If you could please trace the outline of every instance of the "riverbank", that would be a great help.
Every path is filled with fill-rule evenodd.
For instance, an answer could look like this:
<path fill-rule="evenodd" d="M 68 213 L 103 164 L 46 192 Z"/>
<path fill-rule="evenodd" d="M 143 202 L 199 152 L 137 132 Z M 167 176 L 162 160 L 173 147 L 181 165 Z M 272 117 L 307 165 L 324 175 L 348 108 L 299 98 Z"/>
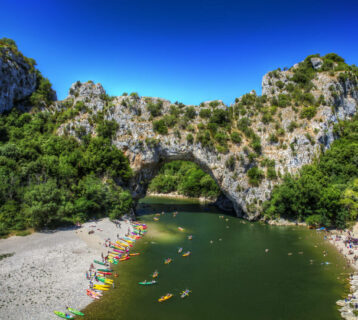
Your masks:
<path fill-rule="evenodd" d="M 149 197 L 170 198 L 168 199 L 184 199 L 198 201 L 201 203 L 211 203 L 215 202 L 216 199 L 209 198 L 205 197 L 200 197 L 198 198 L 194 197 L 190 197 L 176 193 L 169 193 L 165 194 L 161 193 L 156 193 L 148 192 L 147 195 Z"/>
<path fill-rule="evenodd" d="M 25 237 L 16 236 L 0 240 L 0 256 L 7 254 L 14 254 L 0 260 L 0 318 L 11 320 L 32 320 L 59 319 L 53 314 L 54 310 L 65 310 L 65 305 L 78 309 L 82 309 L 92 302 L 91 298 L 86 295 L 88 284 L 85 274 L 93 260 L 101 257 L 101 253 L 106 254 L 108 249 L 104 245 L 105 240 L 109 238 L 114 240 L 125 235 L 131 227 L 130 221 L 120 221 L 117 225 L 107 218 L 96 221 L 88 222 L 80 227 L 49 231 L 37 232 Z M 89 234 L 89 230 L 94 232 Z M 3 314 L 7 317 L 2 318 Z"/>

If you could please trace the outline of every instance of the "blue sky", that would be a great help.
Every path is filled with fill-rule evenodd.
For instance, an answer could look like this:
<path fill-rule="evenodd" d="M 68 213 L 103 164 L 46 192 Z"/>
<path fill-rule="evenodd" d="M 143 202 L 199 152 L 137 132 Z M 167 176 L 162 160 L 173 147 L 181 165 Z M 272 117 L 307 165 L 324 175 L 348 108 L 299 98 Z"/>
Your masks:
<path fill-rule="evenodd" d="M 115 1 L 67 0 L 29 1 L 1 0 L 0 36 L 14 39 L 24 54 L 35 59 L 41 72 L 50 79 L 60 99 L 65 98 L 71 84 L 77 80 L 91 80 L 102 83 L 107 92 L 112 95 L 135 91 L 144 96 L 155 96 L 194 105 L 206 100 L 222 99 L 228 105 L 237 97 L 254 89 L 261 94 L 261 79 L 265 73 L 278 67 L 290 66 L 303 59 L 309 54 L 335 52 L 342 56 L 351 64 L 358 64 L 358 1 L 302 0 L 252 1 L 208 0 L 203 1 L 173 0 L 119 0 Z"/>

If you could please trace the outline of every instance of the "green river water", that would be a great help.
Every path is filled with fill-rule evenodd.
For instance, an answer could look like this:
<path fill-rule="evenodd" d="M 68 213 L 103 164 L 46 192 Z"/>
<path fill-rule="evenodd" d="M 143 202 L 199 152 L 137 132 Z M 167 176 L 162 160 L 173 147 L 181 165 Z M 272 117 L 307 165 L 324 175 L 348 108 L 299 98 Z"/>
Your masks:
<path fill-rule="evenodd" d="M 334 249 L 323 241 L 323 234 L 300 227 L 269 226 L 257 223 L 252 223 L 227 215 L 222 219 L 218 217 L 223 214 L 218 209 L 183 200 L 171 200 L 160 198 L 146 198 L 138 206 L 139 219 L 148 225 L 148 233 L 143 239 L 137 240 L 134 251 L 142 254 L 119 264 L 116 287 L 105 294 L 102 299 L 91 304 L 84 311 L 86 316 L 81 319 L 105 320 L 110 319 L 142 320 L 233 319 L 259 320 L 301 319 L 341 319 L 335 302 L 345 294 L 347 289 L 347 272 L 344 261 Z M 151 275 L 156 268 L 159 272 L 158 283 L 154 285 L 145 287 L 138 285 L 138 281 L 151 280 Z M 159 303 L 157 298 L 169 292 L 175 296 L 166 302 Z M 178 247 L 183 247 L 183 252 L 189 249 L 192 253 L 187 259 L 177 253 Z M 188 287 L 192 292 L 188 298 L 180 299 L 180 292 Z M 153 221 L 154 213 L 165 211 L 158 222 Z M 163 263 L 167 256 L 175 260 L 168 266 Z M 180 213 L 174 218 L 172 214 L 176 209 Z M 178 226 L 184 227 L 185 232 L 178 231 Z M 193 240 L 186 239 L 189 234 L 193 234 Z M 328 255 L 324 257 L 322 251 L 327 249 Z M 327 261 L 332 264 L 326 265 L 320 264 Z M 265 253 L 266 247 L 270 251 Z"/>

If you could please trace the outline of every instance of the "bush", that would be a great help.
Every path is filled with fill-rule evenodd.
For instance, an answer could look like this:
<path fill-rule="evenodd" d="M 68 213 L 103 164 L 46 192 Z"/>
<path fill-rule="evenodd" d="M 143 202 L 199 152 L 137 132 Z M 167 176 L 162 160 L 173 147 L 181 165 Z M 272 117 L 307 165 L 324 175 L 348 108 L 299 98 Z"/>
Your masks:
<path fill-rule="evenodd" d="M 300 114 L 300 118 L 305 118 L 310 120 L 311 119 L 316 115 L 317 111 L 316 107 L 312 106 L 308 107 L 304 107 L 301 112 Z"/>
<path fill-rule="evenodd" d="M 253 186 L 258 186 L 261 182 L 264 177 L 264 172 L 261 170 L 256 166 L 255 166 L 251 168 L 247 171 L 248 178 L 249 176 L 249 183 Z"/>
<path fill-rule="evenodd" d="M 204 119 L 204 118 L 208 118 L 207 119 L 211 117 L 211 110 L 209 109 L 201 109 L 199 113 L 199 116 Z"/>
<path fill-rule="evenodd" d="M 278 137 L 273 133 L 271 133 L 269 137 L 269 142 L 272 143 L 277 143 L 278 141 Z"/>
<path fill-rule="evenodd" d="M 158 134 L 166 135 L 168 133 L 168 129 L 166 125 L 164 120 L 163 119 L 159 119 L 161 120 L 153 121 L 153 129 L 154 131 L 160 133 Z"/>
<path fill-rule="evenodd" d="M 235 168 L 235 158 L 232 154 L 226 161 L 225 164 L 226 168 L 227 168 L 231 171 L 233 171 Z"/>
<path fill-rule="evenodd" d="M 147 109 L 150 113 L 152 117 L 157 117 L 161 115 L 162 114 L 163 102 L 160 100 L 158 100 L 157 103 L 149 102 L 147 105 Z"/>
<path fill-rule="evenodd" d="M 192 107 L 188 107 L 185 111 L 185 117 L 189 119 L 194 119 L 196 117 L 196 113 L 195 108 L 191 106 Z"/>
<path fill-rule="evenodd" d="M 231 134 L 231 138 L 232 142 L 236 143 L 237 144 L 241 144 L 242 140 L 241 135 L 237 132 L 232 132 Z"/>
<path fill-rule="evenodd" d="M 194 139 L 193 135 L 189 133 L 186 137 L 186 139 L 189 144 L 193 144 L 194 140 Z"/>

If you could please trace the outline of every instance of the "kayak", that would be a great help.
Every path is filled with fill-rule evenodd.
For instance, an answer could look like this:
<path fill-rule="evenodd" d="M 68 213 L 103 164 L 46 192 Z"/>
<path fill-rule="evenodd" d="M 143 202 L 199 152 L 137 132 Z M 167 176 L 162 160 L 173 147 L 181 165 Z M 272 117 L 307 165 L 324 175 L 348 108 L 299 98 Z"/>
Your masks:
<path fill-rule="evenodd" d="M 178 253 L 181 253 L 183 249 L 183 248 L 180 247 L 178 250 Z"/>
<path fill-rule="evenodd" d="M 184 231 L 184 228 L 180 227 L 178 227 L 179 232 L 180 231 Z"/>
<path fill-rule="evenodd" d="M 126 257 L 119 259 L 119 261 L 125 261 L 131 259 L 129 257 Z"/>
<path fill-rule="evenodd" d="M 77 310 L 72 308 L 68 308 L 68 310 L 72 313 L 76 315 L 84 316 L 84 313 L 81 312 Z"/>
<path fill-rule="evenodd" d="M 110 279 L 99 277 L 98 280 L 104 283 L 108 284 L 112 284 L 113 283 L 113 279 Z"/>
<path fill-rule="evenodd" d="M 139 253 L 131 253 L 128 255 L 133 256 L 137 256 L 141 254 Z"/>
<path fill-rule="evenodd" d="M 191 235 L 189 235 L 188 238 L 188 240 L 192 240 L 193 236 Z"/>
<path fill-rule="evenodd" d="M 98 293 L 91 290 L 87 289 L 87 295 L 92 298 L 95 299 L 100 299 L 99 295 Z"/>
<path fill-rule="evenodd" d="M 54 311 L 54 313 L 58 316 L 62 318 L 69 319 L 75 319 L 71 316 L 66 316 L 66 314 L 62 312 L 58 311 Z"/>
<path fill-rule="evenodd" d="M 157 278 L 159 274 L 158 270 L 157 272 L 156 270 L 152 275 L 153 278 Z"/>
<path fill-rule="evenodd" d="M 166 260 L 165 258 L 164 264 L 168 264 L 172 262 L 172 259 L 171 258 L 167 258 Z"/>
<path fill-rule="evenodd" d="M 125 253 L 125 251 L 116 249 L 113 249 L 113 251 L 115 251 L 117 253 Z"/>
<path fill-rule="evenodd" d="M 113 275 L 111 274 L 113 273 L 109 272 L 98 271 L 98 273 L 105 275 Z"/>
<path fill-rule="evenodd" d="M 87 295 L 92 294 L 98 296 L 102 296 L 104 295 L 100 292 L 98 292 L 94 290 L 87 289 Z"/>
<path fill-rule="evenodd" d="M 110 269 L 97 269 L 97 271 L 107 272 L 111 272 L 114 270 Z"/>
<path fill-rule="evenodd" d="M 99 287 L 110 288 L 111 286 L 107 284 L 95 284 L 94 287 Z"/>
<path fill-rule="evenodd" d="M 141 285 L 151 285 L 157 283 L 157 281 L 155 280 L 151 280 L 153 281 L 144 281 L 138 283 Z"/>
<path fill-rule="evenodd" d="M 166 294 L 166 295 L 161 297 L 161 298 L 158 299 L 159 302 L 162 302 L 168 300 L 173 297 L 173 294 L 168 294 L 170 293 Z"/>
<path fill-rule="evenodd" d="M 187 289 L 181 293 L 181 298 L 185 298 L 185 297 L 189 296 L 189 294 L 191 291 Z"/>
<path fill-rule="evenodd" d="M 93 262 L 101 265 L 105 265 L 105 263 L 97 260 L 93 260 L 95 261 Z"/>
<path fill-rule="evenodd" d="M 188 256 L 192 253 L 190 251 L 189 251 L 185 253 L 181 256 L 186 257 Z"/>

